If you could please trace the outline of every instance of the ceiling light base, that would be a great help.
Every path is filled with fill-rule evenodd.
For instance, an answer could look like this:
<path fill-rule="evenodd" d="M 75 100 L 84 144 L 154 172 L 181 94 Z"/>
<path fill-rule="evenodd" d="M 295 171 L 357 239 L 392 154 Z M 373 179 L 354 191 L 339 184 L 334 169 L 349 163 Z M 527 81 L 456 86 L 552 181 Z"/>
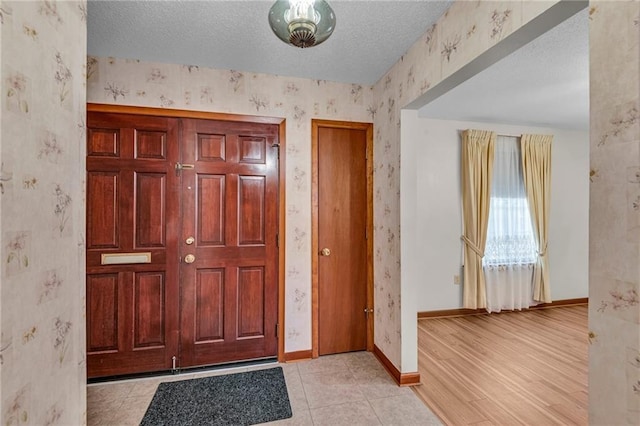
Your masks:
<path fill-rule="evenodd" d="M 304 48 L 314 46 L 316 43 L 316 38 L 315 36 L 317 29 L 316 25 L 307 21 L 296 21 L 290 23 L 288 27 L 290 35 L 289 36 L 289 43 L 297 47 Z"/>
<path fill-rule="evenodd" d="M 325 41 L 332 33 L 335 27 L 335 14 L 325 0 L 278 0 L 271 8 L 269 14 L 269 23 L 276 36 L 286 43 L 301 48 L 316 46 Z"/>

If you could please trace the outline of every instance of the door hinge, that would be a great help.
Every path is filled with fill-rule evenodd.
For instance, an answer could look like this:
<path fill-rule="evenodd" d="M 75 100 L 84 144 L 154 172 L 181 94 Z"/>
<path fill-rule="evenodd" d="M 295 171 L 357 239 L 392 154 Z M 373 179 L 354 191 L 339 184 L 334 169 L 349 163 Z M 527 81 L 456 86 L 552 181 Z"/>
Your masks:
<path fill-rule="evenodd" d="M 368 309 L 370 308 L 365 308 L 364 311 L 366 318 L 370 317 L 369 316 L 369 314 L 373 314 L 374 310 L 372 308 Z"/>
<path fill-rule="evenodd" d="M 277 150 L 277 158 L 280 159 L 280 145 L 279 143 L 275 143 L 271 145 L 272 148 L 276 148 Z"/>
<path fill-rule="evenodd" d="M 279 233 L 276 233 L 276 248 L 279 248 Z"/>
<path fill-rule="evenodd" d="M 275 337 L 278 338 L 279 336 L 279 325 L 277 322 L 275 325 Z"/>

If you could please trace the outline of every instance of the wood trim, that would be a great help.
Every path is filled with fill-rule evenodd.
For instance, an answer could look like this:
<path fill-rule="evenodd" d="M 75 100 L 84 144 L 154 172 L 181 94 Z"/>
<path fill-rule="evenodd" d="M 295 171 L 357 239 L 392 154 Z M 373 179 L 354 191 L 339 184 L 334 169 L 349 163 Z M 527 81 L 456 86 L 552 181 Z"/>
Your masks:
<path fill-rule="evenodd" d="M 318 289 L 318 221 L 319 217 L 318 192 L 318 131 L 320 127 L 344 128 L 366 131 L 366 162 L 367 196 L 367 281 L 367 302 L 369 310 L 374 308 L 373 284 L 374 280 L 373 271 L 373 161 L 373 123 L 368 123 L 312 119 L 311 151 L 312 163 L 312 182 L 311 186 L 312 194 L 312 202 L 311 211 L 312 215 L 311 250 L 311 267 L 312 289 L 311 293 L 312 307 L 312 352 L 313 358 L 319 357 L 319 338 L 318 331 L 319 311 L 318 302 L 319 298 Z M 368 315 L 367 326 L 367 351 L 374 351 L 374 326 L 373 315 Z"/>
<path fill-rule="evenodd" d="M 305 350 L 285 353 L 283 359 L 284 362 L 293 362 L 311 359 L 312 357 L 312 350 L 308 349 L 310 350 Z"/>
<path fill-rule="evenodd" d="M 372 314 L 368 315 L 367 334 L 367 351 L 373 351 L 374 347 L 374 318 L 375 314 L 374 285 L 374 230 L 373 226 L 374 222 L 373 210 L 374 196 L 374 176 L 373 178 L 374 162 L 373 131 L 373 124 L 366 127 L 366 163 L 367 185 L 367 244 L 367 307 L 372 310 Z"/>
<path fill-rule="evenodd" d="M 279 169 L 279 228 L 278 232 L 279 256 L 278 285 L 278 361 L 281 362 L 285 359 L 285 296 L 286 288 L 285 284 L 286 268 L 285 262 L 286 258 L 286 157 L 286 120 L 282 119 L 279 125 L 279 161 L 278 165 Z"/>
<path fill-rule="evenodd" d="M 87 112 L 101 112 L 140 115 L 149 115 L 167 117 L 187 118 L 200 119 L 229 121 L 274 124 L 282 125 L 286 119 L 275 117 L 270 117 L 246 115 L 212 112 L 174 109 L 146 107 L 107 104 L 87 103 Z"/>
<path fill-rule="evenodd" d="M 285 360 L 285 273 L 286 269 L 285 260 L 286 249 L 285 245 L 286 225 L 286 119 L 282 118 L 199 111 L 147 107 L 128 106 L 107 104 L 87 103 L 86 112 L 99 112 L 170 117 L 245 122 L 275 124 L 279 126 L 279 198 L 278 219 L 279 225 L 278 296 L 278 348 L 277 358 L 280 363 Z"/>
<path fill-rule="evenodd" d="M 488 315 L 489 313 L 484 309 L 468 309 L 458 308 L 456 309 L 440 310 L 434 311 L 418 312 L 417 315 L 418 319 L 430 318 L 454 317 L 472 315 Z M 567 299 L 554 301 L 550 303 L 546 303 L 533 306 L 523 310 L 530 310 L 552 308 L 564 306 L 588 304 L 588 298 L 577 298 L 573 299 Z"/>
<path fill-rule="evenodd" d="M 416 386 L 421 384 L 420 379 L 420 375 L 419 371 L 414 373 L 401 373 L 399 386 L 403 387 L 410 386 Z"/>
<path fill-rule="evenodd" d="M 381 362 L 383 366 L 399 386 L 413 386 L 420 385 L 420 372 L 405 373 L 401 373 L 386 356 L 375 344 L 372 351 L 376 357 Z"/>
<path fill-rule="evenodd" d="M 318 227 L 319 216 L 318 186 L 319 182 L 318 177 L 318 138 L 319 126 L 317 120 L 312 120 L 311 150 L 312 170 L 311 198 L 312 204 L 311 208 L 312 220 L 311 245 L 311 272 L 312 286 L 311 291 L 312 323 L 312 357 L 316 359 L 319 355 L 319 333 L 318 329 L 319 317 L 319 310 L 318 269 L 318 240 L 319 236 Z"/>
<path fill-rule="evenodd" d="M 533 306 L 528 309 L 540 309 L 556 307 L 575 305 L 588 305 L 589 300 L 587 296 L 583 298 L 579 298 L 569 299 L 558 300 L 548 303 L 541 304 Z"/>

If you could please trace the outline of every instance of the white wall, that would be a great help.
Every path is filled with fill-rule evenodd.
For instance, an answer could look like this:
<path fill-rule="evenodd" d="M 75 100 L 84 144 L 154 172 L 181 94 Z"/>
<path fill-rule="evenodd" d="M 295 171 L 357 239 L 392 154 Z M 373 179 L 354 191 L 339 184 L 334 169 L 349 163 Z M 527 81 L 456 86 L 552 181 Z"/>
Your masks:
<path fill-rule="evenodd" d="M 589 136 L 588 132 L 533 127 L 419 118 L 416 111 L 406 109 L 402 114 L 401 199 L 402 263 L 403 288 L 415 295 L 408 299 L 414 301 L 416 309 L 407 309 L 416 312 L 458 308 L 462 307 L 462 285 L 453 284 L 453 276 L 461 273 L 461 252 L 460 131 L 469 128 L 493 130 L 500 134 L 519 135 L 523 133 L 553 134 L 552 163 L 552 183 L 549 242 L 551 293 L 554 300 L 588 297 Z"/>

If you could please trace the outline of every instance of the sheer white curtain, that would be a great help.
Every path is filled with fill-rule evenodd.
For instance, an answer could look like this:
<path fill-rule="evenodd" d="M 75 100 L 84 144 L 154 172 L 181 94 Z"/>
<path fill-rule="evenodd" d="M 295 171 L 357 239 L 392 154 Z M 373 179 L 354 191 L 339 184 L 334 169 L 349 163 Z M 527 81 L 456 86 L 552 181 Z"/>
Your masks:
<path fill-rule="evenodd" d="M 522 172 L 519 137 L 498 136 L 495 144 L 492 185 L 489 212 L 489 220 L 483 267 L 485 275 L 487 298 L 487 311 L 492 312 L 499 312 L 503 309 L 510 310 L 519 310 L 537 304 L 533 301 L 532 284 L 534 266 L 537 257 L 536 248 Z"/>

